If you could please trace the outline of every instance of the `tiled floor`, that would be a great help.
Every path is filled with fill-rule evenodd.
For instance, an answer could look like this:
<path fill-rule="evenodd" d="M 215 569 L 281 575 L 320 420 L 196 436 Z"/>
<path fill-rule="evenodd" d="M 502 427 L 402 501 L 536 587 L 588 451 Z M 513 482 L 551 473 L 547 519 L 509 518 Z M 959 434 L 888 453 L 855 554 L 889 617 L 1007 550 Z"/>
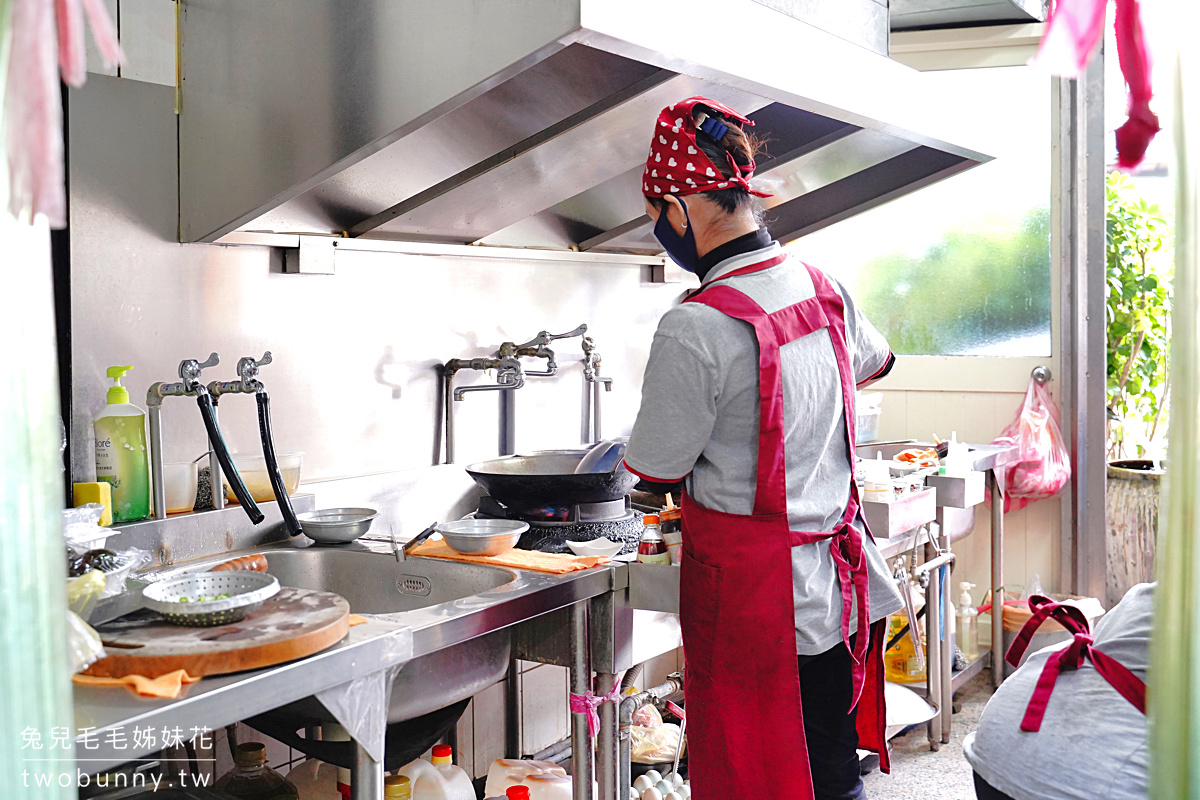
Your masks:
<path fill-rule="evenodd" d="M 876 772 L 864 778 L 868 800 L 975 800 L 972 772 L 962 754 L 962 741 L 977 725 L 984 706 L 992 692 L 989 675 L 980 675 L 965 686 L 958 696 L 962 704 L 961 711 L 953 716 L 950 743 L 942 745 L 937 753 L 930 750 L 925 730 L 922 726 L 892 740 L 892 771 L 889 776 Z"/>

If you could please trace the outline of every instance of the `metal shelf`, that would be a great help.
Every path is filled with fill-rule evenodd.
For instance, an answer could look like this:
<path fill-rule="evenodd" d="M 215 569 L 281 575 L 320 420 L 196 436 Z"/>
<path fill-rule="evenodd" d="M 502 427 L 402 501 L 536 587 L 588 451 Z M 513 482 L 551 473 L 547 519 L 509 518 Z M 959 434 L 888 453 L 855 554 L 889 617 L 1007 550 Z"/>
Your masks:
<path fill-rule="evenodd" d="M 952 674 L 951 683 L 952 693 L 958 692 L 962 686 L 989 666 L 991 661 L 991 655 L 990 650 L 982 649 L 979 657 L 970 663 L 966 669 Z"/>

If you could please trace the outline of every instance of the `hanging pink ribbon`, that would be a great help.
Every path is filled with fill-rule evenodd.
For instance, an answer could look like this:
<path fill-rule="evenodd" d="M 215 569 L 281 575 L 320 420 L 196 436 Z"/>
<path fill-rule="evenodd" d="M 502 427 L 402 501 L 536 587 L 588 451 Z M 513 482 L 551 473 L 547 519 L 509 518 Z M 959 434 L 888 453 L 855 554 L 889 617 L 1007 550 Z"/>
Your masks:
<path fill-rule="evenodd" d="M 1153 95 L 1151 81 L 1151 57 L 1145 40 L 1138 0 L 1116 0 L 1115 27 L 1119 64 L 1128 89 L 1127 121 L 1116 133 L 1119 166 L 1129 170 L 1141 163 L 1150 142 L 1160 129 L 1158 117 L 1149 109 Z M 1074 79 L 1081 75 L 1102 37 L 1108 0 L 1055 0 L 1036 60 L 1037 64 L 1062 77 Z"/>
<path fill-rule="evenodd" d="M 619 686 L 615 688 L 607 694 L 602 696 L 596 695 L 591 689 L 587 690 L 584 695 L 578 695 L 573 693 L 569 694 L 570 708 L 571 713 L 587 713 L 589 738 L 594 739 L 599 729 L 600 722 L 597 710 L 600 705 L 607 702 L 617 703 L 620 698 Z"/>

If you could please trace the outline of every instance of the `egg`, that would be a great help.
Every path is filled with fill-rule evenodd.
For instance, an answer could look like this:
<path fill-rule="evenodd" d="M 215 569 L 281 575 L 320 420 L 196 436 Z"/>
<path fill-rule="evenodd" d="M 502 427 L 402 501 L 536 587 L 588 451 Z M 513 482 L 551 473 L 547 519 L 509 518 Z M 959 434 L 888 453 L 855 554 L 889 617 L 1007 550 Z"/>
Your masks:
<path fill-rule="evenodd" d="M 670 793 L 674 790 L 674 786 L 668 781 L 664 779 L 657 782 L 654 787 L 665 797 L 666 794 Z"/>
<path fill-rule="evenodd" d="M 691 794 L 690 785 L 684 784 L 683 786 L 677 787 L 676 792 L 678 794 L 685 800 L 690 800 Z"/>
<path fill-rule="evenodd" d="M 676 772 L 672 772 L 665 776 L 664 779 L 665 780 L 672 784 L 673 787 L 678 787 L 684 785 L 684 779 Z"/>
<path fill-rule="evenodd" d="M 651 785 L 657 784 L 662 779 L 662 775 L 657 770 L 651 769 L 645 773 L 645 777 L 649 778 L 651 782 Z"/>
<path fill-rule="evenodd" d="M 639 796 L 652 786 L 654 785 L 655 781 L 653 781 L 646 775 L 642 775 L 635 779 L 632 788 L 637 792 Z"/>
<path fill-rule="evenodd" d="M 631 785 L 629 796 L 630 800 L 640 800 L 640 793 L 638 789 L 632 786 Z"/>
<path fill-rule="evenodd" d="M 664 800 L 684 800 L 677 792 L 671 792 L 664 796 Z"/>
<path fill-rule="evenodd" d="M 652 787 L 644 791 L 640 800 L 664 800 L 662 795 L 656 788 Z"/>

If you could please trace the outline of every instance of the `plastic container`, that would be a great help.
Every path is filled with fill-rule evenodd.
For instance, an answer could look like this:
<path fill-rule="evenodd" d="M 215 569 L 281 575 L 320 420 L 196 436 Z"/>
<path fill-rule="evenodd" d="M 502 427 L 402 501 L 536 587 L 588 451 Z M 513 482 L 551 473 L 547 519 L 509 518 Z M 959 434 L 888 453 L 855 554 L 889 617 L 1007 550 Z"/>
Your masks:
<path fill-rule="evenodd" d="M 435 745 L 432 752 L 432 761 L 417 759 L 404 767 L 397 771 L 397 775 L 409 777 L 412 788 L 412 800 L 477 800 L 471 779 L 466 772 L 452 763 L 452 748 L 447 745 Z"/>
<path fill-rule="evenodd" d="M 235 768 L 216 781 L 213 788 L 241 800 L 299 800 L 298 790 L 288 779 L 266 766 L 267 759 L 265 746 L 258 742 L 248 742 L 238 745 L 235 751 Z"/>
<path fill-rule="evenodd" d="M 864 443 L 878 440 L 883 394 L 879 392 L 871 392 L 869 393 L 856 393 L 856 443 Z"/>
<path fill-rule="evenodd" d="M 125 522 L 141 520 L 150 517 L 150 486 L 146 439 L 145 411 L 130 403 L 127 389 L 119 382 L 131 366 L 109 366 L 106 375 L 114 381 L 107 394 L 107 405 L 94 420 L 96 472 L 98 480 L 108 482 L 112 488 L 112 517 L 114 522 Z"/>
<path fill-rule="evenodd" d="M 889 503 L 894 499 L 894 491 L 891 476 L 891 462 L 883 459 L 882 454 L 878 454 L 876 459 L 865 459 L 862 463 L 864 479 L 864 486 L 863 499 L 870 502 Z"/>
<path fill-rule="evenodd" d="M 644 530 L 638 548 L 637 562 L 648 564 L 670 565 L 672 560 L 659 528 L 659 517 L 655 514 L 646 514 L 643 519 Z"/>
<path fill-rule="evenodd" d="M 268 502 L 276 499 L 274 494 L 264 456 L 258 454 L 232 453 L 234 465 L 250 493 L 256 502 Z M 304 451 L 276 454 L 287 495 L 293 495 L 299 485 Z M 229 485 L 223 481 L 227 499 L 236 504 L 237 499 Z"/>
<path fill-rule="evenodd" d="M 194 462 L 171 462 L 164 464 L 163 476 L 164 480 L 166 507 L 166 513 L 171 514 L 191 512 L 194 508 L 198 483 L 198 464 Z"/>
<path fill-rule="evenodd" d="M 524 788 L 530 791 L 533 798 L 532 792 L 537 791 L 547 797 L 555 797 L 551 792 L 565 785 L 567 793 L 563 797 L 570 798 L 571 781 L 563 768 L 552 762 L 532 760 L 498 759 L 489 767 L 484 793 L 485 797 L 506 798 L 506 792 L 514 788 Z"/>
<path fill-rule="evenodd" d="M 961 594 L 956 613 L 956 643 L 967 659 L 973 661 L 979 657 L 979 635 L 978 612 L 971 598 L 970 590 L 975 588 L 975 584 L 963 581 L 960 585 Z"/>
<path fill-rule="evenodd" d="M 384 796 L 386 800 L 411 800 L 412 796 L 411 779 L 403 775 L 397 775 L 393 776 L 388 776 L 385 780 L 385 791 Z"/>
<path fill-rule="evenodd" d="M 337 784 L 338 768 L 334 765 L 312 758 L 289 771 L 287 778 L 296 787 L 300 800 L 341 800 L 342 796 L 338 790 Z"/>

